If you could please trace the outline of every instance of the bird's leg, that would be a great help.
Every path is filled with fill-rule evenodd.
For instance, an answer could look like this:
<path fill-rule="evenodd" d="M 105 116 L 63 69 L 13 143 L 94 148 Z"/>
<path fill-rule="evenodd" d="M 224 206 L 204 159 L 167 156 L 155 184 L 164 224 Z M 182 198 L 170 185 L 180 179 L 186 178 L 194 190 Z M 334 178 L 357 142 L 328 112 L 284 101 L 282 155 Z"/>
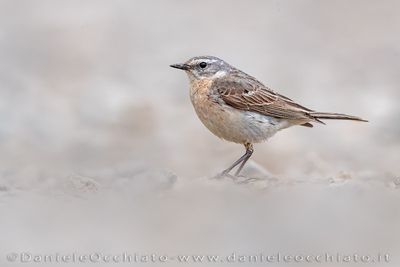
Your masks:
<path fill-rule="evenodd" d="M 230 171 L 234 168 L 244 160 L 247 158 L 247 150 L 246 153 L 242 156 L 236 161 L 228 168 L 223 171 L 222 174 L 223 175 L 228 175 Z"/>
<path fill-rule="evenodd" d="M 239 175 L 238 174 L 243 167 L 246 162 L 251 156 L 253 152 L 253 149 L 252 144 L 248 143 L 245 144 L 246 151 L 244 155 L 242 156 L 236 161 L 228 168 L 222 172 L 222 175 L 229 175 L 229 172 L 234 168 L 241 163 L 242 163 L 239 168 L 235 175 Z"/>
<path fill-rule="evenodd" d="M 238 176 L 244 166 L 250 157 L 251 157 L 254 150 L 253 149 L 253 145 L 250 143 L 246 143 L 245 146 L 246 150 L 246 154 L 244 154 L 248 156 L 247 157 L 243 159 L 243 160 L 237 171 L 236 170 L 235 176 Z"/>

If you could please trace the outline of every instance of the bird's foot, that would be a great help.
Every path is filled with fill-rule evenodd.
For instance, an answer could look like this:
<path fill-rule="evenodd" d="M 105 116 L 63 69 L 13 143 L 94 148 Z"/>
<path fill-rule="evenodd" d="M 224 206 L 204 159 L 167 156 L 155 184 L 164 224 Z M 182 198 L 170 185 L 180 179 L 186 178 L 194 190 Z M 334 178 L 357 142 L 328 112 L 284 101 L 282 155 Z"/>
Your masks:
<path fill-rule="evenodd" d="M 257 182 L 255 181 L 260 180 L 260 178 L 258 178 L 250 177 L 250 178 L 245 176 L 239 175 L 240 176 L 236 176 L 236 178 L 235 182 L 238 184 L 247 184 L 253 182 Z"/>
<path fill-rule="evenodd" d="M 211 179 L 217 179 L 228 178 L 232 179 L 233 182 L 237 184 L 247 184 L 261 179 L 259 178 L 249 177 L 242 175 L 233 175 L 227 172 L 222 172 L 212 177 Z"/>
<path fill-rule="evenodd" d="M 237 178 L 236 176 L 224 171 L 223 172 L 216 175 L 211 178 L 212 179 L 219 179 L 226 178 L 224 177 L 230 178 L 235 181 Z"/>

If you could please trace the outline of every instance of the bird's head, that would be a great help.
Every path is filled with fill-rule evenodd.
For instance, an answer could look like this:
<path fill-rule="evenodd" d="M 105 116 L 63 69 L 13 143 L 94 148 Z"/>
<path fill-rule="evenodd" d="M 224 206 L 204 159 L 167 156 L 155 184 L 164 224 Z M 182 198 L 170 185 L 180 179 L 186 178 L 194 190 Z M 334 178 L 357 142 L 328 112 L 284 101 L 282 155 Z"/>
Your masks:
<path fill-rule="evenodd" d="M 188 74 L 190 80 L 211 79 L 222 77 L 228 74 L 228 73 L 234 68 L 224 61 L 216 57 L 210 56 L 200 56 L 198 57 L 194 57 L 190 59 L 184 63 L 180 64 L 176 64 L 170 65 L 171 67 L 183 70 Z"/>

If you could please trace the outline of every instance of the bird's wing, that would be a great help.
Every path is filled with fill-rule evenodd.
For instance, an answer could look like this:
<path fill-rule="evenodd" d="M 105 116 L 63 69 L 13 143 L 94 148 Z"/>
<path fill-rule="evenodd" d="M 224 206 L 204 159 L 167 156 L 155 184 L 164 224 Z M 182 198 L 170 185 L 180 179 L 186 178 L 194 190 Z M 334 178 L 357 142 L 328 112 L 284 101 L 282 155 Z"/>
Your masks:
<path fill-rule="evenodd" d="M 211 87 L 210 93 L 215 96 L 223 100 L 223 102 L 232 107 L 238 109 L 256 112 L 264 115 L 283 119 L 305 121 L 303 120 L 319 121 L 308 114 L 313 111 L 296 103 L 291 99 L 277 93 L 265 86 L 260 82 L 252 77 L 247 75 L 245 76 L 233 76 L 221 78 L 214 80 Z"/>

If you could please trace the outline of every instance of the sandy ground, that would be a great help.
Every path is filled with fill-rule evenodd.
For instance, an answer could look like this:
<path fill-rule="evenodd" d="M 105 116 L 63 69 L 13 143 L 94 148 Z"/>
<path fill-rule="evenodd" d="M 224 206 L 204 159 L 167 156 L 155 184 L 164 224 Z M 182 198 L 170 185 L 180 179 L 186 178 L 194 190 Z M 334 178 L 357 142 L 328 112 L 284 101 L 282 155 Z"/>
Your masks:
<path fill-rule="evenodd" d="M 178 263 L 177 255 L 220 255 L 219 265 L 244 266 L 249 264 L 226 261 L 229 255 L 283 254 L 320 255 L 370 255 L 376 262 L 379 255 L 389 254 L 390 263 L 380 262 L 374 266 L 398 266 L 400 262 L 400 173 L 399 74 L 400 64 L 399 3 L 395 1 L 249 1 L 233 4 L 229 1 L 0 1 L 0 266 L 28 266 L 34 262 L 22 263 L 20 255 L 91 254 L 120 255 L 125 252 L 131 255 L 167 255 L 175 258 L 161 265 L 172 266 L 196 263 Z M 188 98 L 188 83 L 185 75 L 167 66 L 203 53 L 218 56 L 258 78 L 274 89 L 313 109 L 353 114 L 369 119 L 369 123 L 333 122 L 311 129 L 300 127 L 284 130 L 264 144 L 258 144 L 246 172 L 247 177 L 259 178 L 249 181 L 211 178 L 243 153 L 243 147 L 222 141 L 210 134 L 196 117 Z M 128 262 L 118 264 L 99 262 L 94 265 L 133 265 Z M 149 266 L 155 263 L 134 262 L 139 266 Z M 334 261 L 329 266 L 345 265 Z M 204 260 L 203 265 L 217 265 Z M 274 262 L 270 266 L 287 264 Z"/>

